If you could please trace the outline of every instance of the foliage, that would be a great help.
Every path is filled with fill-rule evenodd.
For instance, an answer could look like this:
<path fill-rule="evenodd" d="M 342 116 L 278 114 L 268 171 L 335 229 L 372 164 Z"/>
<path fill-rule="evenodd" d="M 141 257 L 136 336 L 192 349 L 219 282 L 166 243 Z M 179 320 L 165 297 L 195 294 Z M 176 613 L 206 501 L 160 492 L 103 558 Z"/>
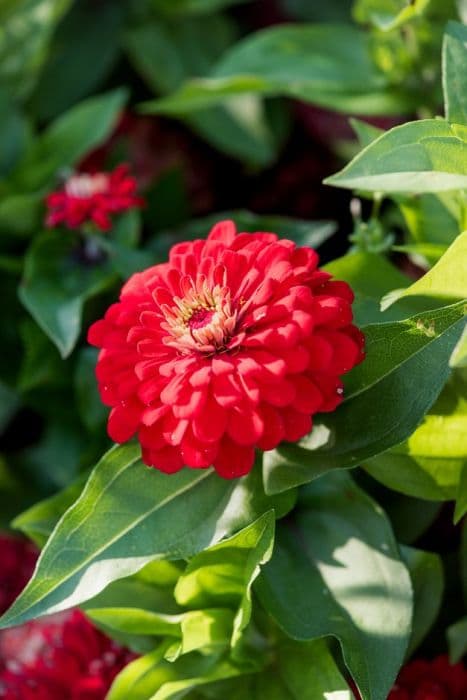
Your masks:
<path fill-rule="evenodd" d="M 33 579 L 0 621 L 2 628 L 80 605 L 96 625 L 141 655 L 115 678 L 108 700 L 244 697 L 273 700 L 351 699 L 353 682 L 364 700 L 385 700 L 403 663 L 415 653 L 448 650 L 455 661 L 467 650 L 467 616 L 460 594 L 448 604 L 442 590 L 466 589 L 467 437 L 467 21 L 452 0 L 356 0 L 348 13 L 339 2 L 317 3 L 289 0 L 278 3 L 285 22 L 265 27 L 254 23 L 249 0 L 127 0 L 123 1 L 7 0 L 0 9 L 0 287 L 3 297 L 0 370 L 0 494 L 3 528 L 10 524 L 43 548 Z M 138 445 L 111 446 L 105 434 L 106 409 L 100 403 L 94 377 L 96 354 L 84 341 L 87 329 L 117 297 L 122 283 L 135 272 L 165 260 L 172 243 L 204 236 L 213 222 L 229 216 L 245 231 L 268 230 L 323 252 L 326 270 L 355 290 L 354 319 L 366 336 L 366 360 L 344 377 L 344 401 L 334 412 L 318 415 L 309 436 L 259 455 L 250 475 L 234 481 L 222 480 L 212 469 L 163 474 L 142 465 Z M 291 209 L 248 211 L 246 189 L 285 173 L 302 109 L 315 120 L 315 107 L 326 108 L 326 123 L 345 124 L 348 115 L 357 138 L 337 138 L 328 125 L 323 196 L 335 199 L 311 221 Z M 122 160 L 129 160 L 147 200 L 146 208 L 116 216 L 112 231 L 46 229 L 44 198 L 77 170 L 106 170 Z M 195 200 L 210 162 L 216 163 L 198 205 Z M 349 231 L 346 191 L 350 192 L 355 231 Z"/>

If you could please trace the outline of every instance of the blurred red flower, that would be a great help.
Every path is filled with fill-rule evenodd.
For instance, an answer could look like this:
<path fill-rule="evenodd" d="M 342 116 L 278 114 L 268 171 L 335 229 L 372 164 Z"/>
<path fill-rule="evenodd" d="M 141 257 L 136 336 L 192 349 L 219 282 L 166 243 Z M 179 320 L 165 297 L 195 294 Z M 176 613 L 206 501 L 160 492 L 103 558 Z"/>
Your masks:
<path fill-rule="evenodd" d="M 13 602 L 22 590 L 31 576 L 38 556 L 37 549 L 30 543 L 26 540 L 6 534 L 0 534 L 0 614 L 2 614 Z"/>
<path fill-rule="evenodd" d="M 103 700 L 115 676 L 135 655 L 115 643 L 95 628 L 80 611 L 74 610 L 0 632 L 0 699 L 5 700 Z M 31 575 L 38 555 L 36 548 L 26 541 L 3 533 L 0 537 L 0 612 L 4 613 L 24 587 Z"/>
<path fill-rule="evenodd" d="M 401 671 L 394 687 L 389 694 L 388 700 L 467 700 L 467 671 L 464 665 L 460 663 L 451 665 L 447 656 L 443 655 L 438 657 L 431 661 L 423 660 L 415 660 L 406 665 Z"/>
<path fill-rule="evenodd" d="M 118 213 L 143 205 L 143 200 L 136 195 L 137 185 L 136 180 L 129 175 L 129 167 L 123 163 L 110 173 L 99 172 L 95 173 L 77 173 L 71 176 L 66 182 L 63 189 L 50 193 L 46 200 L 48 211 L 45 224 L 50 227 L 54 227 L 64 224 L 71 229 L 76 229 L 87 223 L 92 222 L 99 230 L 108 231 L 112 225 L 111 216 Z"/>
<path fill-rule="evenodd" d="M 169 261 L 132 276 L 123 288 L 119 302 L 111 306 L 104 317 L 89 329 L 89 342 L 101 348 L 96 372 L 103 402 L 112 407 L 108 424 L 109 435 L 117 442 L 125 442 L 137 431 L 145 463 L 169 473 L 184 467 L 203 468 L 213 465 L 220 475 L 229 479 L 247 473 L 253 465 L 255 448 L 270 450 L 283 440 L 296 441 L 311 430 L 313 413 L 334 410 L 342 400 L 343 389 L 340 377 L 363 359 L 363 336 L 351 322 L 353 294 L 347 283 L 331 280 L 331 275 L 317 269 L 318 259 L 316 252 L 270 233 L 236 233 L 234 223 L 227 221 L 215 225 L 207 239 L 178 244 L 172 248 Z"/>
<path fill-rule="evenodd" d="M 0 636 L 0 699 L 5 700 L 104 700 L 112 682 L 119 671 L 136 656 L 115 643 L 95 628 L 80 611 L 75 610 L 68 613 L 57 615 L 2 632 Z"/>

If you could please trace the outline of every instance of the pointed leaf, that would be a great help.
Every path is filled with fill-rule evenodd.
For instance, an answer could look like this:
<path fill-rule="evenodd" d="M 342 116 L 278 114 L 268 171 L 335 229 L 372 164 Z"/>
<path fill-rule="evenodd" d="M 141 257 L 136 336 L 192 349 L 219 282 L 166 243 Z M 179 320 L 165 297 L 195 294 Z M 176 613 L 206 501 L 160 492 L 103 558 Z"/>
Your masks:
<path fill-rule="evenodd" d="M 371 57 L 369 36 L 351 25 L 312 24 L 290 25 L 283 24 L 254 33 L 238 43 L 222 57 L 208 78 L 188 81 L 176 92 L 169 96 L 143 105 L 145 112 L 183 115 L 245 94 L 289 96 L 342 111 L 367 114 L 400 113 L 409 107 L 412 97 L 389 90 L 385 75 L 377 69 Z"/>
<path fill-rule="evenodd" d="M 80 333 L 83 306 L 86 300 L 109 286 L 116 279 L 108 264 L 84 265 L 77 259 L 76 242 L 72 236 L 64 237 L 61 233 L 54 231 L 44 233 L 36 238 L 26 256 L 23 279 L 19 291 L 20 300 L 42 329 L 57 347 L 63 357 L 67 357 L 74 348 Z"/>
<path fill-rule="evenodd" d="M 364 700 L 385 700 L 403 661 L 411 631 L 412 589 L 409 575 L 399 555 L 389 522 L 382 510 L 364 492 L 357 488 L 345 472 L 328 475 L 310 484 L 304 491 L 304 509 L 299 512 L 294 523 L 289 526 L 282 524 L 278 527 L 277 540 L 271 562 L 265 566 L 255 588 L 263 605 L 288 635 L 297 640 L 310 640 L 330 635 L 337 637 L 341 643 L 344 659 L 358 686 Z"/>
<path fill-rule="evenodd" d="M 467 128 L 459 126 L 454 126 L 441 119 L 428 119 L 408 123 L 395 127 L 382 135 L 370 144 L 362 151 L 341 171 L 325 180 L 326 184 L 345 188 L 386 193 L 418 193 L 465 189 L 467 185 Z"/>
<path fill-rule="evenodd" d="M 414 316 L 404 321 L 364 327 L 367 343 L 367 356 L 365 361 L 350 373 L 346 381 L 346 399 L 336 411 L 316 419 L 313 431 L 297 445 L 284 445 L 264 455 L 263 468 L 267 493 L 275 493 L 308 481 L 331 469 L 352 467 L 393 447 L 409 437 L 438 396 L 450 373 L 448 360 L 464 326 L 465 303 L 457 304 Z"/>
<path fill-rule="evenodd" d="M 260 486 L 261 476 L 257 468 L 244 478 L 231 481 L 221 479 L 213 470 L 183 470 L 171 476 L 143 466 L 141 462 L 139 445 L 127 444 L 110 450 L 97 465 L 79 499 L 63 516 L 45 546 L 32 579 L 14 604 L 1 620 L 2 627 L 19 624 L 36 617 L 69 608 L 92 598 L 113 581 L 135 573 L 151 560 L 187 558 L 244 526 L 272 507 L 281 515 L 288 511 L 294 502 L 294 496 L 272 500 L 265 496 Z"/>

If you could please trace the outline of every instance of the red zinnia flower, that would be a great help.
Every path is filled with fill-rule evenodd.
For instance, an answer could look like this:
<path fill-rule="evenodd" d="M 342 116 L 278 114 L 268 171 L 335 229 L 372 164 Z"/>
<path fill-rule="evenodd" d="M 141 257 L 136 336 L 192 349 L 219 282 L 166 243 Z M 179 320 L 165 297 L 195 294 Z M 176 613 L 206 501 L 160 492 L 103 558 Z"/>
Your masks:
<path fill-rule="evenodd" d="M 115 643 L 95 628 L 80 611 L 75 610 L 70 613 L 60 614 L 45 620 L 32 622 L 19 628 L 3 631 L 0 636 L 0 699 L 5 700 L 104 700 L 112 682 L 119 671 L 136 656 Z"/>
<path fill-rule="evenodd" d="M 111 173 L 76 173 L 68 179 L 63 189 L 49 194 L 46 200 L 48 211 L 46 225 L 53 227 L 63 224 L 75 230 L 87 222 L 92 222 L 103 231 L 109 230 L 112 224 L 111 215 L 133 208 L 143 206 L 143 200 L 136 195 L 137 184 L 135 179 L 128 175 L 128 165 L 120 165 Z"/>
<path fill-rule="evenodd" d="M 467 700 L 467 671 L 462 663 L 451 665 L 447 656 L 443 655 L 431 661 L 423 660 L 415 660 L 405 666 L 400 673 L 396 683 L 389 695 L 388 700 Z"/>
<path fill-rule="evenodd" d="M 213 465 L 221 476 L 229 478 L 246 474 L 253 465 L 255 447 L 268 451 L 284 440 L 295 441 L 311 431 L 313 413 L 334 410 L 343 398 L 340 377 L 362 359 L 363 336 L 351 323 L 353 293 L 345 282 L 331 281 L 331 275 L 317 269 L 318 257 L 315 251 L 268 233 L 236 233 L 234 224 L 228 221 L 217 224 L 206 239 L 174 245 L 169 261 L 132 276 L 124 286 L 120 298 L 89 331 L 89 342 L 101 348 L 96 372 L 103 402 L 112 407 L 108 424 L 109 435 L 117 442 L 125 442 L 137 431 L 145 463 L 171 473 L 185 466 L 203 468 Z"/>

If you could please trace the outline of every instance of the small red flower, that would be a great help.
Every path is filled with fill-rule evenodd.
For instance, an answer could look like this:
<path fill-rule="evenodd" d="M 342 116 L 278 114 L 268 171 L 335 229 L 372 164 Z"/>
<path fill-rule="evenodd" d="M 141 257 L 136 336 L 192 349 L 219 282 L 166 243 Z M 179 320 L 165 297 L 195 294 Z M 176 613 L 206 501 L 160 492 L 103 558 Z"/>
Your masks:
<path fill-rule="evenodd" d="M 0 534 L 0 614 L 2 614 L 13 602 L 25 586 L 32 574 L 38 555 L 36 548 L 26 540 L 25 540 L 5 534 Z"/>
<path fill-rule="evenodd" d="M 119 165 L 112 173 L 78 173 L 71 176 L 67 181 L 63 189 L 50 193 L 46 200 L 48 211 L 46 219 L 46 226 L 53 227 L 64 224 L 71 229 L 77 229 L 87 222 L 91 222 L 104 232 L 112 227 L 111 215 L 119 213 L 143 205 L 143 200 L 136 195 L 137 185 L 136 180 L 128 174 L 128 165 Z"/>
<path fill-rule="evenodd" d="M 104 317 L 90 328 L 88 341 L 101 349 L 96 370 L 102 402 L 112 407 L 108 423 L 109 436 L 117 442 L 124 442 L 137 432 L 145 463 L 170 474 L 186 465 L 197 469 L 213 465 L 221 477 L 241 477 L 253 467 L 255 448 L 271 450 L 283 440 L 296 441 L 311 430 L 313 413 L 334 410 L 342 400 L 343 389 L 340 377 L 363 359 L 363 336 L 351 322 L 353 293 L 345 282 L 331 281 L 331 275 L 317 269 L 317 252 L 270 233 L 236 233 L 234 223 L 227 221 L 215 225 L 207 239 L 178 244 L 171 249 L 169 261 L 132 276 L 123 288 L 119 302 L 111 306 Z"/>
<path fill-rule="evenodd" d="M 70 613 L 60 614 L 44 620 L 31 622 L 18 628 L 4 631 L 0 635 L 0 699 L 5 700 L 104 700 L 112 682 L 119 671 L 136 656 L 115 643 L 95 628 L 80 611 L 75 610 Z"/>
<path fill-rule="evenodd" d="M 388 700 L 467 700 L 467 670 L 462 663 L 451 665 L 447 656 L 443 655 L 431 661 L 423 660 L 415 660 L 406 665 L 400 673 L 396 683 L 389 695 Z"/>

